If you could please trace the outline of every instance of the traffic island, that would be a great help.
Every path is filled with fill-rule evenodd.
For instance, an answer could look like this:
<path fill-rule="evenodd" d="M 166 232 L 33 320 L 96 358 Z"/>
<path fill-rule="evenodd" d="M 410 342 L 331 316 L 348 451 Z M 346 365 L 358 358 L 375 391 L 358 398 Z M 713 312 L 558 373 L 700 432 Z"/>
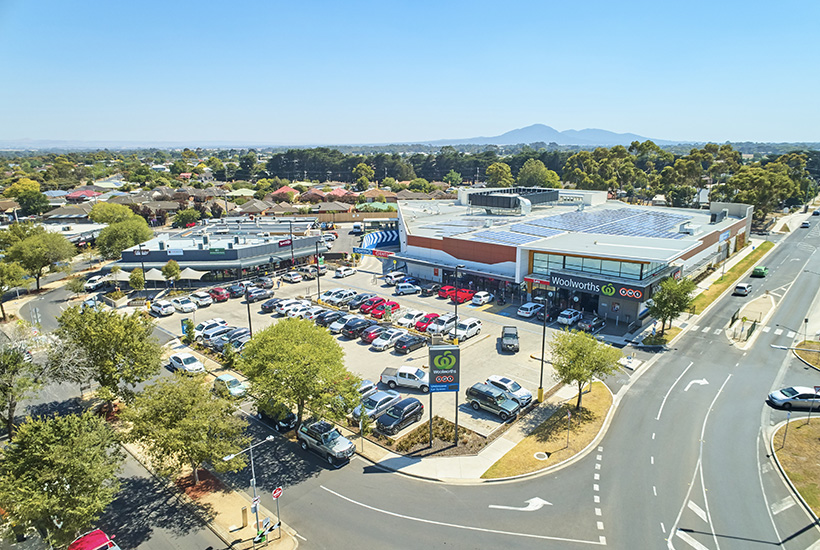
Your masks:
<path fill-rule="evenodd" d="M 816 369 L 820 370 L 820 342 L 805 340 L 794 346 L 794 352 L 797 357 L 806 364 Z"/>
<path fill-rule="evenodd" d="M 514 477 L 537 472 L 558 464 L 576 456 L 589 446 L 599 433 L 613 401 L 612 392 L 601 382 L 594 382 L 582 398 L 582 406 L 580 410 L 575 409 L 577 396 L 557 406 L 546 420 L 536 427 L 482 475 L 482 479 L 493 479 Z"/>
<path fill-rule="evenodd" d="M 783 424 L 772 437 L 772 447 L 781 470 L 788 479 L 793 487 L 813 513 L 816 519 L 820 512 L 820 463 L 817 459 L 817 447 L 820 437 L 820 413 L 815 412 L 812 419 L 800 418 Z"/>

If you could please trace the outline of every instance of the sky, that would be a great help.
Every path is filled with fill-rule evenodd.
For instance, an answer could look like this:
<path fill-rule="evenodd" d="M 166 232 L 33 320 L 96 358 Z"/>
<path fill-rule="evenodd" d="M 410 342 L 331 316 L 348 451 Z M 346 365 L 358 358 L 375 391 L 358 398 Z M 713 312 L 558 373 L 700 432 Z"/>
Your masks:
<path fill-rule="evenodd" d="M 0 0 L 0 53 L 4 78 L 0 88 L 0 140 L 120 141 L 288 145 L 393 143 L 494 135 L 540 122 L 558 130 L 596 128 L 670 140 L 713 141 L 820 142 L 819 1 L 646 1 L 640 2 L 542 0 L 534 2 L 444 1 L 196 1 Z"/>

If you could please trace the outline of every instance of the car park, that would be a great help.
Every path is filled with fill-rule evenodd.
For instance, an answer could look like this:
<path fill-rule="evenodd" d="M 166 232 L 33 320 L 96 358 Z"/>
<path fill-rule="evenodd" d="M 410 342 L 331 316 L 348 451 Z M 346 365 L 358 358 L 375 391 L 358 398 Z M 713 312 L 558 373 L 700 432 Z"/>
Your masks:
<path fill-rule="evenodd" d="M 353 314 L 344 314 L 331 323 L 328 327 L 329 331 L 333 334 L 337 334 L 340 333 L 345 324 L 349 321 L 353 319 L 357 318 L 357 316 Z"/>
<path fill-rule="evenodd" d="M 589 332 L 594 332 L 601 329 L 606 325 L 605 319 L 603 317 L 595 315 L 584 315 L 581 319 L 577 324 L 577 328 L 582 331 Z"/>
<path fill-rule="evenodd" d="M 352 290 L 344 290 L 339 292 L 338 292 L 329 298 L 326 302 L 330 305 L 333 305 L 339 307 L 348 304 L 357 294 L 357 292 Z"/>
<path fill-rule="evenodd" d="M 753 270 L 751 276 L 751 277 L 764 278 L 768 275 L 769 270 L 767 267 L 763 266 L 756 266 Z"/>
<path fill-rule="evenodd" d="M 175 312 L 175 308 L 171 302 L 163 300 L 159 300 L 151 304 L 150 313 L 160 316 L 167 316 L 171 315 Z"/>
<path fill-rule="evenodd" d="M 378 325 L 374 325 L 363 330 L 360 338 L 361 342 L 366 344 L 370 344 L 378 338 L 380 334 L 388 329 L 388 327 Z"/>
<path fill-rule="evenodd" d="M 264 313 L 270 313 L 274 311 L 277 304 L 284 300 L 281 298 L 273 298 L 266 301 L 261 304 L 261 311 Z"/>
<path fill-rule="evenodd" d="M 350 309 L 358 309 L 363 303 L 371 298 L 376 297 L 375 293 L 366 292 L 362 293 L 359 293 L 351 300 L 347 304 Z"/>
<path fill-rule="evenodd" d="M 274 292 L 272 290 L 263 288 L 252 287 L 247 290 L 246 299 L 248 303 L 252 303 L 270 298 Z"/>
<path fill-rule="evenodd" d="M 413 334 L 407 334 L 398 339 L 394 345 L 394 349 L 398 353 L 408 354 L 427 345 L 427 338 L 425 337 Z"/>
<path fill-rule="evenodd" d="M 223 397 L 238 398 L 246 397 L 247 389 L 247 384 L 238 380 L 236 377 L 230 374 L 223 374 L 215 378 L 213 390 L 216 394 Z"/>
<path fill-rule="evenodd" d="M 345 315 L 345 313 L 340 311 L 331 310 L 323 314 L 321 314 L 315 319 L 315 323 L 319 326 L 328 327 L 337 320 Z"/>
<path fill-rule="evenodd" d="M 477 383 L 466 390 L 466 400 L 475 411 L 482 409 L 497 415 L 503 421 L 513 418 L 517 415 L 520 409 L 520 405 L 511 398 L 507 392 L 496 387 L 481 383 Z"/>
<path fill-rule="evenodd" d="M 519 317 L 530 318 L 536 315 L 540 311 L 545 307 L 543 305 L 535 302 L 527 302 L 518 308 L 516 313 Z"/>
<path fill-rule="evenodd" d="M 400 296 L 411 294 L 417 294 L 422 290 L 419 286 L 412 284 L 403 282 L 396 285 L 396 288 L 394 294 Z"/>
<path fill-rule="evenodd" d="M 480 291 L 475 294 L 471 300 L 472 304 L 478 306 L 493 302 L 494 295 L 488 292 L 484 291 Z"/>
<path fill-rule="evenodd" d="M 459 289 L 454 292 L 451 298 L 452 301 L 459 304 L 467 302 L 470 302 L 476 293 L 472 290 L 468 289 Z"/>
<path fill-rule="evenodd" d="M 251 338 L 250 334 L 245 334 L 237 338 L 231 340 L 228 344 L 232 347 L 235 352 L 240 353 L 244 347 Z M 222 351 L 223 355 L 225 354 L 227 345 Z"/>
<path fill-rule="evenodd" d="M 417 322 L 423 318 L 426 314 L 423 312 L 416 310 L 406 310 L 396 321 L 396 325 L 397 325 L 403 328 L 414 328 Z"/>
<path fill-rule="evenodd" d="M 246 286 L 242 284 L 237 283 L 232 285 L 227 288 L 230 298 L 237 298 L 241 297 L 245 295 Z"/>
<path fill-rule="evenodd" d="M 349 267 L 339 267 L 335 272 L 334 277 L 339 278 L 344 278 L 352 275 L 356 273 L 356 269 Z"/>
<path fill-rule="evenodd" d="M 736 285 L 736 286 L 733 292 L 734 295 L 743 296 L 748 296 L 752 291 L 752 285 L 749 283 L 743 283 Z"/>
<path fill-rule="evenodd" d="M 258 288 L 271 289 L 274 287 L 274 282 L 273 278 L 266 276 L 260 276 L 252 280 L 252 285 Z"/>
<path fill-rule="evenodd" d="M 481 333 L 482 323 L 480 320 L 473 318 L 469 318 L 458 322 L 455 328 L 452 329 L 449 333 L 450 339 L 466 340 Z"/>
<path fill-rule="evenodd" d="M 406 427 L 416 422 L 420 421 L 423 416 L 423 404 L 416 398 L 405 398 L 389 408 L 378 419 L 376 423 L 376 427 L 379 431 L 388 435 L 394 435 Z"/>
<path fill-rule="evenodd" d="M 560 314 L 562 310 L 559 306 L 553 306 L 552 307 L 546 308 L 541 309 L 536 316 L 537 320 L 541 321 L 545 321 L 545 315 L 547 321 L 552 321 L 556 319 Z"/>
<path fill-rule="evenodd" d="M 421 286 L 421 296 L 431 296 L 438 295 L 441 285 L 437 283 L 429 283 Z"/>
<path fill-rule="evenodd" d="M 204 332 L 218 326 L 223 326 L 227 324 L 225 320 L 220 318 L 214 318 L 202 322 L 195 326 L 194 332 L 194 336 L 195 340 L 200 340 Z"/>
<path fill-rule="evenodd" d="M 399 271 L 394 271 L 384 276 L 384 282 L 389 286 L 395 285 L 401 281 L 406 277 L 406 273 Z"/>
<path fill-rule="evenodd" d="M 377 306 L 371 310 L 370 315 L 377 319 L 387 318 L 387 314 L 389 310 L 391 318 L 393 313 L 394 313 L 400 309 L 400 305 L 394 301 L 385 301 Z"/>
<path fill-rule="evenodd" d="M 277 314 L 284 316 L 286 316 L 289 309 L 298 305 L 304 305 L 302 300 L 295 299 L 285 299 L 276 304 L 275 309 Z"/>
<path fill-rule="evenodd" d="M 226 301 L 231 297 L 227 290 L 221 287 L 213 287 L 209 292 L 213 302 L 222 302 Z"/>
<path fill-rule="evenodd" d="M 208 347 L 212 347 L 218 338 L 227 333 L 237 328 L 237 327 L 225 325 L 219 325 L 203 332 L 201 340 L 203 344 Z"/>
<path fill-rule="evenodd" d="M 181 297 L 177 298 L 174 298 L 170 301 L 176 311 L 187 313 L 192 312 L 197 310 L 197 305 L 191 300 L 187 297 Z"/>
<path fill-rule="evenodd" d="M 196 357 L 189 353 L 179 353 L 171 355 L 169 362 L 170 369 L 176 372 L 179 371 L 187 374 L 200 373 L 206 372 L 204 366 Z"/>
<path fill-rule="evenodd" d="M 300 283 L 303 279 L 302 275 L 299 272 L 293 271 L 283 274 L 281 278 L 284 282 L 293 283 Z"/>
<path fill-rule="evenodd" d="M 807 220 L 808 221 L 803 221 L 801 224 L 801 228 L 810 228 L 811 226 L 810 222 Z"/>
<path fill-rule="evenodd" d="M 399 393 L 393 390 L 380 391 L 380 390 L 370 395 L 362 401 L 362 403 L 354 409 L 352 415 L 354 420 L 358 422 L 363 410 L 365 415 L 373 419 L 377 418 L 389 408 L 400 401 L 401 397 Z"/>
<path fill-rule="evenodd" d="M 433 335 L 445 334 L 455 327 L 456 322 L 456 318 L 454 314 L 446 314 L 435 318 L 431 324 L 427 327 L 426 332 Z"/>
<path fill-rule="evenodd" d="M 450 298 L 456 292 L 456 288 L 452 286 L 441 286 L 438 291 L 438 298 Z"/>
<path fill-rule="evenodd" d="M 328 422 L 324 421 L 314 422 L 310 421 L 302 424 L 297 433 L 297 439 L 301 448 L 305 450 L 311 450 L 323 456 L 331 466 L 340 463 L 349 459 L 355 453 L 355 445 L 341 434 L 338 429 Z"/>
<path fill-rule="evenodd" d="M 201 291 L 197 291 L 190 295 L 190 300 L 199 308 L 207 307 L 211 305 L 213 301 L 212 297 L 206 292 Z"/>
<path fill-rule="evenodd" d="M 362 303 L 359 309 L 362 313 L 367 314 L 371 313 L 372 310 L 382 304 L 387 302 L 387 300 L 378 296 L 375 296 Z"/>
<path fill-rule="evenodd" d="M 515 401 L 523 408 L 528 406 L 533 401 L 533 396 L 531 392 L 523 387 L 514 380 L 506 376 L 490 375 L 484 383 L 498 388 L 508 393 L 514 401 Z"/>
<path fill-rule="evenodd" d="M 106 284 L 105 276 L 100 275 L 96 276 L 91 276 L 85 283 L 83 288 L 87 291 L 93 291 L 97 290 L 102 287 Z"/>
<path fill-rule="evenodd" d="M 372 341 L 371 348 L 378 351 L 383 351 L 393 347 L 398 340 L 404 335 L 408 334 L 406 330 L 391 328 L 380 333 L 375 340 Z"/>
<path fill-rule="evenodd" d="M 817 392 L 818 386 L 813 388 L 805 386 L 795 386 L 783 388 L 772 392 L 768 395 L 767 401 L 772 405 L 778 408 L 789 409 L 807 409 L 814 410 L 820 408 L 820 392 Z"/>
<path fill-rule="evenodd" d="M 582 316 L 582 312 L 572 309 L 564 309 L 556 319 L 557 323 L 562 325 L 571 326 L 581 320 Z"/>
<path fill-rule="evenodd" d="M 409 365 L 404 365 L 398 368 L 387 367 L 380 375 L 380 382 L 387 385 L 390 389 L 394 389 L 399 386 L 418 389 L 425 393 L 429 392 L 429 374 L 420 368 Z"/>
<path fill-rule="evenodd" d="M 344 337 L 351 339 L 355 339 L 359 338 L 364 330 L 372 326 L 376 322 L 372 320 L 361 318 L 355 318 L 345 324 L 341 332 Z"/>
<path fill-rule="evenodd" d="M 414 328 L 421 332 L 425 332 L 429 326 L 434 320 L 440 316 L 438 313 L 427 313 L 417 322 Z"/>

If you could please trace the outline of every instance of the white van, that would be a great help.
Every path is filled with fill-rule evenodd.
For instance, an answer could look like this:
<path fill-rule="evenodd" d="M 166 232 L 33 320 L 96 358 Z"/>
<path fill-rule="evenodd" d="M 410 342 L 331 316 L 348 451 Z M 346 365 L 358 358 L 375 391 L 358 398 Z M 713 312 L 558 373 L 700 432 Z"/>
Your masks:
<path fill-rule="evenodd" d="M 394 271 L 384 276 L 384 280 L 387 285 L 391 286 L 395 285 L 404 279 L 407 275 L 400 271 Z"/>
<path fill-rule="evenodd" d="M 363 223 L 359 222 L 353 222 L 352 234 L 356 235 L 361 234 L 364 232 L 364 228 Z"/>
<path fill-rule="evenodd" d="M 482 323 L 480 320 L 473 318 L 468 318 L 458 323 L 455 328 L 450 331 L 449 334 L 450 339 L 458 338 L 460 341 L 465 340 L 480 333 L 482 327 Z"/>

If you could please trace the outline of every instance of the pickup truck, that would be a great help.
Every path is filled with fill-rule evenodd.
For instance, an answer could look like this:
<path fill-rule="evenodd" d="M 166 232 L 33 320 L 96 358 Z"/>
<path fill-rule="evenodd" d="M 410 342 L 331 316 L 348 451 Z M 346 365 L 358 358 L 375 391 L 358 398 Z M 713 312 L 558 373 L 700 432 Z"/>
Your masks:
<path fill-rule="evenodd" d="M 429 374 L 421 369 L 411 366 L 402 366 L 398 368 L 386 368 L 382 373 L 380 379 L 381 383 L 386 384 L 390 389 L 394 389 L 398 386 L 402 386 L 419 389 L 424 393 L 429 392 Z"/>
<path fill-rule="evenodd" d="M 304 450 L 310 449 L 325 457 L 330 466 L 343 462 L 351 457 L 355 451 L 353 443 L 341 435 L 337 428 L 325 421 L 306 423 L 301 425 L 297 433 L 297 437 L 300 447 Z"/>
<path fill-rule="evenodd" d="M 516 326 L 504 326 L 502 329 L 501 344 L 501 348 L 506 351 L 517 352 L 519 351 L 519 343 L 518 330 Z"/>

